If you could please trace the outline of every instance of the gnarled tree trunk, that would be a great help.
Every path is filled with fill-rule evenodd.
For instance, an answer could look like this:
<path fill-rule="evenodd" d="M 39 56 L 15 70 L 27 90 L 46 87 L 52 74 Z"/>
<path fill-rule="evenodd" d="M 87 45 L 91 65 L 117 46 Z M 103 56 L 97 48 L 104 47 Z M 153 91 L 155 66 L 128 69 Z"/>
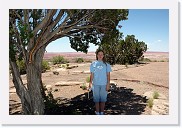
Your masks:
<path fill-rule="evenodd" d="M 22 110 L 23 114 L 31 114 L 31 110 L 32 106 L 29 92 L 25 86 L 24 86 L 19 72 L 18 67 L 15 61 L 12 61 L 10 58 L 10 64 L 12 72 L 13 78 L 13 82 L 16 89 L 17 94 L 19 97 L 21 101 L 22 106 Z"/>
<path fill-rule="evenodd" d="M 27 71 L 26 69 L 27 75 L 27 88 L 24 86 L 19 72 L 17 64 L 10 59 L 10 64 L 12 72 L 13 78 L 13 82 L 15 86 L 17 93 L 20 99 L 21 99 L 22 107 L 23 114 L 30 115 L 40 115 L 44 114 L 45 105 L 44 104 L 44 100 L 45 92 L 44 92 L 41 78 L 42 68 L 42 64 L 43 56 L 45 51 L 45 47 L 43 48 L 42 46 L 42 48 L 37 51 L 37 52 L 34 56 L 34 61 L 31 61 L 33 62 L 27 64 Z"/>
<path fill-rule="evenodd" d="M 34 60 L 30 63 L 27 64 L 27 87 L 29 91 L 30 96 L 32 101 L 31 102 L 32 106 L 31 111 L 32 109 L 32 114 L 36 115 L 36 114 L 40 115 L 44 114 L 45 105 L 44 104 L 44 99 L 42 94 L 44 93 L 41 77 L 42 69 L 42 63 L 43 57 L 45 50 L 45 48 L 42 48 L 38 50 L 34 56 Z"/>

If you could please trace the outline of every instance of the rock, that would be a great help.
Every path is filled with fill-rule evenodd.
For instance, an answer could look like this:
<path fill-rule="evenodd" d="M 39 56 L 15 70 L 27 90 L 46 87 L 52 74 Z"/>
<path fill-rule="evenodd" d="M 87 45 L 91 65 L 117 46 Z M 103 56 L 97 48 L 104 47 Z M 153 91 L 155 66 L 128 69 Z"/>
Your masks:
<path fill-rule="evenodd" d="M 164 106 L 169 107 L 169 103 L 168 102 L 164 102 L 163 104 Z"/>
<path fill-rule="evenodd" d="M 85 74 L 90 74 L 90 70 L 86 71 L 82 72 Z"/>
<path fill-rule="evenodd" d="M 59 68 L 54 71 L 58 72 L 67 71 L 67 70 L 63 68 Z"/>
<path fill-rule="evenodd" d="M 82 73 L 85 71 L 74 71 L 71 73 L 75 74 Z"/>
<path fill-rule="evenodd" d="M 113 68 L 113 71 L 118 71 L 120 69 L 116 68 Z"/>
<path fill-rule="evenodd" d="M 59 75 L 59 72 L 55 71 L 53 71 L 54 76 L 55 75 Z"/>
<path fill-rule="evenodd" d="M 118 85 L 117 84 L 115 81 L 110 81 L 110 84 Z"/>
<path fill-rule="evenodd" d="M 45 85 L 46 88 L 52 88 L 52 85 Z"/>
<path fill-rule="evenodd" d="M 72 66 L 68 66 L 67 69 L 72 69 L 78 67 L 78 65 L 74 65 Z"/>
<path fill-rule="evenodd" d="M 59 89 L 54 89 L 54 93 L 55 92 L 59 91 Z"/>
<path fill-rule="evenodd" d="M 16 89 L 14 88 L 15 89 L 10 89 L 9 93 L 16 93 Z"/>
<path fill-rule="evenodd" d="M 80 74 L 78 73 L 90 74 L 90 73 L 89 69 L 88 71 L 83 71 L 77 70 L 79 71 L 72 71 L 72 74 Z"/>
<path fill-rule="evenodd" d="M 68 66 L 68 64 L 62 64 L 57 67 L 61 68 L 67 68 Z"/>
<path fill-rule="evenodd" d="M 76 82 L 78 81 L 72 82 L 67 82 L 61 81 L 63 82 L 59 82 L 55 83 L 55 86 L 66 86 L 79 85 L 85 83 L 83 82 Z"/>
<path fill-rule="evenodd" d="M 110 89 L 111 91 L 116 90 L 117 83 L 113 81 L 110 81 Z"/>

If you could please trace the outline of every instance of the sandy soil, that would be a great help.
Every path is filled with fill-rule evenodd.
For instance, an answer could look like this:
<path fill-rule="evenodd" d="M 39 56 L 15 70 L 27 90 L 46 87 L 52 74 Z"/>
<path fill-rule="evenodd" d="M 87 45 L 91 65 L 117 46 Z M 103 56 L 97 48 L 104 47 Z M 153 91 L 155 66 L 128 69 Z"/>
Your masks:
<path fill-rule="evenodd" d="M 106 110 L 105 114 L 112 115 L 148 115 L 151 113 L 151 109 L 147 106 L 146 97 L 142 95 L 148 91 L 156 91 L 163 94 L 168 98 L 169 94 L 169 71 L 168 73 L 169 63 L 167 62 L 151 62 L 147 64 L 133 65 L 128 65 L 128 68 L 124 65 L 116 65 L 112 66 L 111 78 L 111 82 L 117 84 L 116 88 L 108 93 L 108 101 L 106 104 Z M 71 69 L 63 70 L 59 72 L 59 75 L 54 75 L 52 70 L 46 72 L 42 74 L 42 80 L 45 85 L 51 85 L 53 97 L 58 101 L 58 105 L 52 109 L 47 109 L 46 114 L 62 115 L 79 114 L 86 115 L 90 115 L 94 114 L 94 104 L 92 100 L 92 93 L 89 93 L 89 99 L 88 96 L 88 92 L 80 88 L 80 85 L 60 86 L 56 86 L 56 82 L 82 82 L 84 83 L 89 75 L 89 69 L 90 63 L 83 63 L 79 64 L 75 63 L 71 63 L 70 65 L 77 65 L 78 67 Z M 21 105 L 20 101 L 15 92 L 15 88 L 13 86 L 12 79 L 11 76 L 9 81 L 10 85 L 10 114 L 21 114 Z M 22 75 L 22 79 L 26 85 L 26 75 Z"/>

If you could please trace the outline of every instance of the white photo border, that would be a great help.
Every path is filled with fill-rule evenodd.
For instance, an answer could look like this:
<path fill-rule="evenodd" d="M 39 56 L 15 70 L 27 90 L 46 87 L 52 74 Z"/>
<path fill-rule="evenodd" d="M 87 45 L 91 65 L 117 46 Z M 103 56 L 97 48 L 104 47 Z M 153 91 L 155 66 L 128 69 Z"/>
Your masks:
<path fill-rule="evenodd" d="M 178 19 L 178 0 L 134 0 L 113 0 L 115 1 L 107 0 L 89 0 L 91 1 L 83 0 L 64 0 L 44 1 L 37 1 L 33 2 L 32 0 L 6 0 L 6 4 L 1 4 L 0 13 L 1 18 L 0 30 L 1 34 L 0 53 L 0 58 L 3 58 L 0 64 L 0 80 L 1 84 L 0 95 L 0 122 L 4 125 L 15 125 L 19 124 L 24 125 L 30 124 L 39 125 L 108 125 L 106 126 L 113 125 L 167 125 L 165 126 L 174 125 L 179 125 L 179 90 L 179 85 L 178 66 L 179 68 L 178 61 L 179 56 L 178 53 Z M 44 9 L 47 8 L 53 9 L 57 8 L 76 9 L 85 8 L 83 9 L 88 9 L 92 8 L 97 9 L 169 9 L 169 70 L 169 115 L 107 115 L 103 116 L 89 115 L 31 115 L 9 115 L 9 65 L 9 47 L 8 43 L 9 37 L 9 9 L 28 9 L 30 8 L 40 8 Z"/>

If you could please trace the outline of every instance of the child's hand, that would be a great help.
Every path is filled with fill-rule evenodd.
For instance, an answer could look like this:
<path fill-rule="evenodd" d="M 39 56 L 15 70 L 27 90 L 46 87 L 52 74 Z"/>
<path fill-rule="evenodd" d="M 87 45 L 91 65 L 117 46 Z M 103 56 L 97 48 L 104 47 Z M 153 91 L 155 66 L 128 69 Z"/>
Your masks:
<path fill-rule="evenodd" d="M 90 91 L 92 87 L 92 83 L 89 83 L 88 91 L 89 90 Z"/>
<path fill-rule="evenodd" d="M 106 89 L 106 91 L 109 91 L 110 87 L 110 84 L 107 84 Z"/>

